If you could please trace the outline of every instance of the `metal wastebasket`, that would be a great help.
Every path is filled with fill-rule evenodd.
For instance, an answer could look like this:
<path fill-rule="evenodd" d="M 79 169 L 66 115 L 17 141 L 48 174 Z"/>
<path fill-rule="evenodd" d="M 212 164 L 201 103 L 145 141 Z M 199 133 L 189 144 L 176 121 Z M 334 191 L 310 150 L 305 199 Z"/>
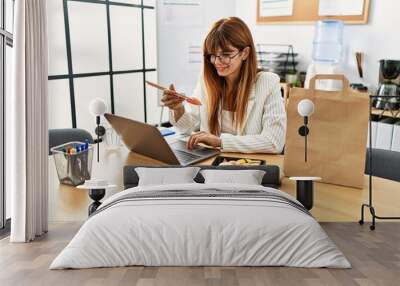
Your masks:
<path fill-rule="evenodd" d="M 60 183 L 70 185 L 76 186 L 84 183 L 84 181 L 91 178 L 92 163 L 93 155 L 93 145 L 88 144 L 83 142 L 70 142 L 51 148 L 58 176 Z M 67 152 L 73 148 L 78 151 L 74 153 Z M 86 148 L 81 147 L 86 144 Z"/>

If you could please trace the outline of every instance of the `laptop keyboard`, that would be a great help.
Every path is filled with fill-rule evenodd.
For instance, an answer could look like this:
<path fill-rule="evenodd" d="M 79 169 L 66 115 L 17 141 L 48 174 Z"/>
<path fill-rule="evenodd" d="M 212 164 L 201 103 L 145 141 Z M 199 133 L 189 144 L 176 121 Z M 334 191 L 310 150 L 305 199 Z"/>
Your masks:
<path fill-rule="evenodd" d="M 200 156 L 190 153 L 180 150 L 175 149 L 173 151 L 177 158 L 181 163 L 187 163 L 200 158 L 202 156 Z"/>

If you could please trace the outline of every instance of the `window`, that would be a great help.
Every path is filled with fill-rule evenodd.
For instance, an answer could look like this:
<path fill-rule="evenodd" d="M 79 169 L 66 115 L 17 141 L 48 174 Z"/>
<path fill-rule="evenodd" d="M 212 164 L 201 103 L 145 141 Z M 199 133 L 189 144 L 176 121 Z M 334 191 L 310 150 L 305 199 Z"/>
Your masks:
<path fill-rule="evenodd" d="M 155 91 L 146 89 L 145 80 L 150 78 L 155 81 L 157 57 L 156 40 L 156 17 L 154 1 L 136 0 L 107 0 L 103 1 L 81 0 L 48 0 L 49 50 L 49 128 L 83 128 L 93 133 L 95 128 L 95 122 L 92 116 L 88 111 L 89 102 L 95 98 L 102 98 L 107 104 L 109 112 L 132 118 L 138 120 L 152 123 L 159 122 L 155 112 L 157 96 L 151 95 Z M 149 103 L 154 105 L 154 109 L 149 107 Z"/>
<path fill-rule="evenodd" d="M 0 91 L 1 95 L 0 106 L 0 230 L 0 236 L 4 233 L 9 231 L 10 217 L 10 194 L 6 192 L 5 183 L 5 170 L 6 172 L 5 163 L 5 148 L 6 144 L 5 140 L 6 120 L 5 122 L 6 98 L 11 91 L 11 74 L 12 60 L 13 30 L 14 0 L 0 0 L 0 55 L 1 61 L 0 72 Z"/>

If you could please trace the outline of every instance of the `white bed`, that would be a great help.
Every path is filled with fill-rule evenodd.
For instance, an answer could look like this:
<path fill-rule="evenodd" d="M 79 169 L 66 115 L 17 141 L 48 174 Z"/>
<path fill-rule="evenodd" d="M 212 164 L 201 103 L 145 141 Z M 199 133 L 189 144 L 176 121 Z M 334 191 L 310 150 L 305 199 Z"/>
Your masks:
<path fill-rule="evenodd" d="M 350 264 L 313 217 L 292 197 L 278 190 L 261 186 L 230 184 L 202 184 L 194 183 L 158 186 L 136 187 L 117 194 L 106 200 L 94 215 L 87 220 L 69 244 L 51 264 L 50 269 L 108 267 L 135 265 L 156 266 L 277 266 L 351 268 Z"/>

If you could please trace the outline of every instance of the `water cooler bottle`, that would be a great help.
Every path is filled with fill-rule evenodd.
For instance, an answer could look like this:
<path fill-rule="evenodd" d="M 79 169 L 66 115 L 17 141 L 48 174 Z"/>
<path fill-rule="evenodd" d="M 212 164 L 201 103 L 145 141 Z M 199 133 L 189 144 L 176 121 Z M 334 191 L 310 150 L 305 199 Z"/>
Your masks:
<path fill-rule="evenodd" d="M 315 31 L 313 44 L 312 61 L 307 70 L 307 73 L 305 81 L 305 88 L 309 88 L 309 82 L 312 77 L 317 74 L 343 74 L 341 65 L 343 46 L 343 22 L 336 20 L 324 20 L 322 21 L 318 21 L 315 26 Z M 332 90 L 334 91 L 342 89 L 342 84 L 340 81 L 330 80 L 318 80 L 316 83 L 316 88 L 320 90 Z"/>

